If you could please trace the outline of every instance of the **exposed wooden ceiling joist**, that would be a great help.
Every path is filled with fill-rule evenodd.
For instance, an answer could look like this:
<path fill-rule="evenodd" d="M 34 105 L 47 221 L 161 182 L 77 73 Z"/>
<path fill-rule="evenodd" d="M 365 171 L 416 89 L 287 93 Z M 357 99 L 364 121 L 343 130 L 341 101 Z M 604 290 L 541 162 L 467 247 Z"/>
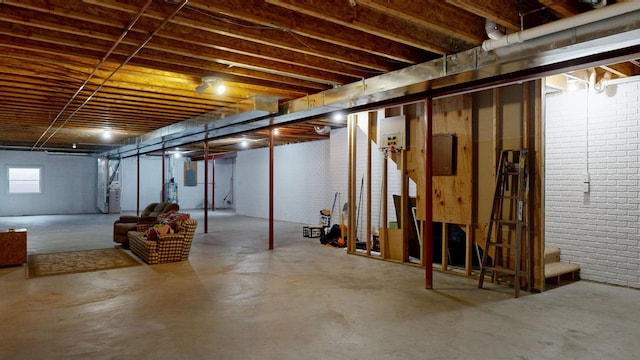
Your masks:
<path fill-rule="evenodd" d="M 113 141 L 120 142 L 187 120 L 212 114 L 234 114 L 250 106 L 246 101 L 262 96 L 278 99 L 282 103 L 476 47 L 485 39 L 485 18 L 493 19 L 508 33 L 593 9 L 586 2 L 574 0 L 447 0 L 443 1 L 369 0 L 316 1 L 308 0 L 192 0 L 188 1 L 148 0 L 3 0 L 0 4 L 0 147 L 37 148 L 42 138 L 47 140 L 43 148 L 68 148 L 72 142 L 94 152 L 114 146 L 99 137 L 107 126 L 114 131 Z M 314 122 L 283 128 L 278 144 L 326 138 L 316 133 L 314 128 L 330 122 Z M 227 86 L 227 93 L 220 95 L 210 89 L 201 94 L 195 91 L 203 82 L 203 77 L 212 77 Z M 629 63 L 606 67 L 615 77 L 637 75 L 640 67 Z"/>

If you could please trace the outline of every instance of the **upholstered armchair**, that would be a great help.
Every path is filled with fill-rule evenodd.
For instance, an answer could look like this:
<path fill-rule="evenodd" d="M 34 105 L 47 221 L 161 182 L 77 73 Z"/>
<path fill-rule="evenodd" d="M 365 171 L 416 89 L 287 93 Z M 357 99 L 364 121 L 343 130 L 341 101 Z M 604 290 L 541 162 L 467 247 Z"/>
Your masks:
<path fill-rule="evenodd" d="M 179 204 L 163 202 L 161 203 L 151 203 L 143 210 L 140 216 L 122 216 L 114 222 L 113 241 L 128 246 L 128 239 L 127 234 L 128 232 L 137 230 L 139 225 L 141 227 L 148 226 L 156 222 L 159 216 L 163 215 L 172 210 L 179 210 Z"/>
<path fill-rule="evenodd" d="M 128 234 L 129 245 L 132 252 L 142 259 L 146 264 L 156 264 L 174 262 L 188 260 L 190 250 L 197 225 L 197 221 L 189 218 L 183 221 L 179 221 L 177 225 L 177 230 L 173 233 L 162 235 L 158 234 L 155 239 L 150 239 L 147 232 L 130 231 Z"/>

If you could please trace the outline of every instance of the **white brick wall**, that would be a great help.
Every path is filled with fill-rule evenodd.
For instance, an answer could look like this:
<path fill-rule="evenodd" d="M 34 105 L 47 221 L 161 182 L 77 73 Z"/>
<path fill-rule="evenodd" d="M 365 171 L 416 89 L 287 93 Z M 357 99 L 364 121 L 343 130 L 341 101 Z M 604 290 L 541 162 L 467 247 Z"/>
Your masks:
<path fill-rule="evenodd" d="M 278 146 L 274 148 L 274 215 L 275 219 L 306 224 L 318 224 L 320 217 L 319 210 L 330 207 L 333 198 L 328 189 L 329 170 L 329 141 L 324 140 L 290 145 Z M 243 215 L 264 218 L 268 218 L 269 184 L 269 152 L 267 148 L 239 152 L 236 161 L 236 175 L 234 195 L 236 196 L 236 213 Z"/>
<path fill-rule="evenodd" d="M 640 79 L 636 78 L 609 87 L 604 93 L 598 94 L 585 90 L 552 94 L 546 97 L 546 146 L 545 231 L 546 245 L 561 247 L 563 260 L 580 264 L 582 278 L 618 285 L 640 288 L 640 150 Z M 585 194 L 582 190 L 582 182 L 586 171 L 590 174 L 590 192 Z"/>
<path fill-rule="evenodd" d="M 348 156 L 347 128 L 332 130 L 330 142 L 331 160 L 330 168 L 331 172 L 330 185 L 331 193 L 340 192 L 341 204 L 336 206 L 333 223 L 339 223 L 342 207 L 347 200 Z M 377 229 L 381 226 L 381 187 L 383 156 L 376 144 L 372 142 L 372 182 L 371 189 L 372 194 L 371 217 L 372 228 Z M 356 201 L 359 202 L 361 182 L 361 176 L 366 173 L 367 145 L 367 116 L 360 116 L 356 141 L 357 147 L 357 160 L 356 173 L 357 177 L 356 196 Z M 388 176 L 387 207 L 388 221 L 396 221 L 396 214 L 393 199 L 393 194 L 400 194 L 400 172 L 393 161 L 387 160 L 387 166 Z M 366 211 L 367 207 L 366 196 L 367 183 L 365 178 L 363 189 L 364 193 L 361 206 L 358 227 L 358 239 L 364 242 L 366 233 Z M 409 194 L 415 197 L 416 191 L 415 182 L 410 181 Z"/>

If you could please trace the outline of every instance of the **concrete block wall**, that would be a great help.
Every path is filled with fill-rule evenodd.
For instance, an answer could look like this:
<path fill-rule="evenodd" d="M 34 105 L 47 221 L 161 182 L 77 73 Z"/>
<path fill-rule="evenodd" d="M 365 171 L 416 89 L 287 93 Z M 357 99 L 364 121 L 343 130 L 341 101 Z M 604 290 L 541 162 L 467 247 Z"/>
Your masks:
<path fill-rule="evenodd" d="M 563 260 L 581 264 L 581 278 L 640 289 L 640 78 L 636 77 L 610 86 L 602 93 L 597 94 L 587 90 L 549 94 L 546 98 L 546 120 L 545 237 L 546 246 L 561 247 Z M 587 173 L 590 181 L 588 192 L 584 192 L 584 182 Z"/>
<path fill-rule="evenodd" d="M 204 161 L 197 161 L 197 181 L 196 186 L 184 186 L 184 163 L 187 158 L 168 158 L 165 164 L 166 180 L 170 180 L 171 170 L 173 168 L 173 176 L 178 186 L 178 203 L 183 210 L 193 209 L 204 209 Z M 162 201 L 162 158 L 158 156 L 140 156 L 140 204 L 141 210 L 148 204 Z M 224 200 L 225 196 L 233 189 L 231 185 L 235 159 L 215 159 L 215 179 L 214 194 L 211 194 L 212 169 L 211 162 L 209 168 L 209 179 L 207 185 L 209 189 L 209 198 L 208 209 L 212 209 L 211 198 L 215 203 L 215 208 L 233 208 L 235 205 Z M 137 203 L 137 157 L 121 159 L 121 212 L 136 212 Z"/>
<path fill-rule="evenodd" d="M 96 205 L 97 181 L 97 161 L 95 157 L 48 154 L 44 152 L 16 151 L 0 151 L 0 191 L 3 195 L 0 200 L 0 216 L 40 215 L 45 214 L 74 214 L 97 213 L 98 209 Z M 31 166 L 42 167 L 42 192 L 38 194 L 9 194 L 8 181 L 8 168 L 12 166 Z"/>

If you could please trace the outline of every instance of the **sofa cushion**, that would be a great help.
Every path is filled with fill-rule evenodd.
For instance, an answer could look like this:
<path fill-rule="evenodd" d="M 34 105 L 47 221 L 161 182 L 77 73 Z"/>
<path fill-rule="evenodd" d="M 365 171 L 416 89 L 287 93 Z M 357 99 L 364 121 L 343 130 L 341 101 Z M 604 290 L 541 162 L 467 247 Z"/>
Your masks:
<path fill-rule="evenodd" d="M 158 224 L 169 225 L 174 231 L 178 231 L 179 228 L 182 222 L 190 218 L 190 214 L 186 213 L 180 213 L 174 210 L 162 215 L 158 218 Z"/>
<path fill-rule="evenodd" d="M 153 241 L 157 240 L 159 236 L 162 236 L 176 232 L 170 227 L 172 226 L 168 225 L 159 223 L 161 224 L 156 224 L 148 229 L 147 234 L 147 240 Z"/>

